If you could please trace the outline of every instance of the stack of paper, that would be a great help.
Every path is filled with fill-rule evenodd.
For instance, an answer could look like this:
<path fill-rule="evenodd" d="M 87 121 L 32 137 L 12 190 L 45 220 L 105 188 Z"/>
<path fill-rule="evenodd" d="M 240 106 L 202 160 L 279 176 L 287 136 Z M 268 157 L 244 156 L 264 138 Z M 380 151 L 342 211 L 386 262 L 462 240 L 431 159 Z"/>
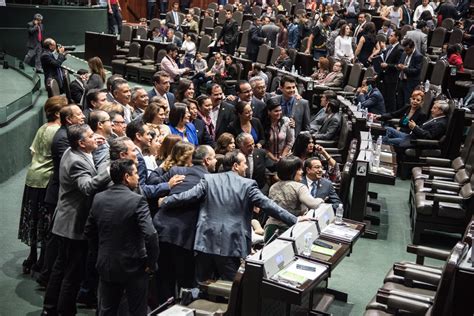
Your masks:
<path fill-rule="evenodd" d="M 349 242 L 350 242 L 356 237 L 359 232 L 359 231 L 348 226 L 344 225 L 329 224 L 323 231 L 322 230 L 321 236 L 323 236 L 335 238 Z"/>
<path fill-rule="evenodd" d="M 271 279 L 288 285 L 297 287 L 303 284 L 308 280 L 314 280 L 326 271 L 327 267 L 316 263 L 305 260 L 299 259 L 294 261 L 289 265 L 285 268 L 276 273 Z"/>

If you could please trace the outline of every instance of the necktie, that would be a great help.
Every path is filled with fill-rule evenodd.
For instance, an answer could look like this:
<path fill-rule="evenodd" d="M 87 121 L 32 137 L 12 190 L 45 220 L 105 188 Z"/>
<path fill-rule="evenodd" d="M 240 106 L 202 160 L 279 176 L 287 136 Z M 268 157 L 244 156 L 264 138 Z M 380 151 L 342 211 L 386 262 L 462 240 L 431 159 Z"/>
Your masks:
<path fill-rule="evenodd" d="M 312 182 L 311 195 L 314 197 L 316 197 L 317 192 L 318 188 L 317 190 L 318 183 L 315 181 Z"/>
<path fill-rule="evenodd" d="M 386 54 L 384 61 L 386 62 L 389 56 L 393 49 L 393 47 L 394 46 L 390 45 Z"/>
<path fill-rule="evenodd" d="M 38 25 L 38 40 L 41 44 L 42 40 L 42 33 L 41 26 Z"/>

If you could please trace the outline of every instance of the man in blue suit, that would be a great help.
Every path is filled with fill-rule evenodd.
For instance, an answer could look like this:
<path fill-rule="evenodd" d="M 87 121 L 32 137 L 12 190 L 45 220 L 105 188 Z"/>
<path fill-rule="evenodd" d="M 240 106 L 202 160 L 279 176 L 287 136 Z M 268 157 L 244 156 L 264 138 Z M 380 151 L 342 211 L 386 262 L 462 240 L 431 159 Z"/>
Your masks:
<path fill-rule="evenodd" d="M 60 87 L 61 91 L 63 91 L 63 79 L 64 81 L 63 73 L 61 67 L 62 63 L 66 60 L 66 53 L 63 46 L 57 48 L 56 42 L 50 38 L 46 38 L 43 43 L 43 52 L 40 59 L 41 61 L 42 68 L 44 72 L 45 82 L 45 87 L 46 87 L 50 79 L 55 79 Z"/>
<path fill-rule="evenodd" d="M 196 273 L 197 281 L 204 281 L 210 279 L 216 279 L 233 280 L 242 259 L 251 253 L 251 221 L 254 204 L 273 217 L 279 219 L 289 226 L 293 225 L 299 220 L 304 220 L 304 218 L 298 218 L 282 208 L 262 194 L 254 180 L 245 178 L 246 169 L 248 168 L 245 157 L 242 153 L 235 151 L 226 154 L 223 164 L 225 172 L 214 174 L 205 174 L 200 183 L 188 191 L 166 197 L 161 206 L 164 211 L 172 207 L 183 207 L 191 203 L 200 202 L 200 207 L 196 231 L 196 239 L 194 243 L 194 249 L 197 253 L 196 262 Z"/>
<path fill-rule="evenodd" d="M 175 101 L 175 97 L 173 93 L 169 92 L 170 88 L 170 78 L 169 74 L 163 71 L 159 71 L 154 74 L 153 79 L 153 89 L 147 92 L 149 97 L 150 103 L 153 96 L 161 96 L 167 100 L 170 108 L 174 106 Z"/>
<path fill-rule="evenodd" d="M 379 89 L 376 87 L 376 83 L 375 78 L 370 77 L 362 81 L 362 86 L 356 90 L 357 101 L 361 103 L 361 107 L 367 109 L 371 113 L 378 114 L 380 115 L 385 113 L 385 105 L 383 96 Z"/>
<path fill-rule="evenodd" d="M 306 185 L 309 189 L 311 194 L 314 198 L 321 198 L 327 203 L 331 203 L 335 211 L 338 206 L 342 202 L 335 190 L 331 181 L 322 177 L 323 175 L 323 168 L 321 162 L 318 158 L 313 157 L 308 159 L 304 162 L 304 169 L 305 175 L 301 182 Z"/>
<path fill-rule="evenodd" d="M 415 49 L 415 45 L 414 41 L 410 39 L 404 40 L 402 45 L 404 49 L 404 53 L 402 53 L 399 63 L 396 67 L 400 72 L 398 86 L 397 105 L 398 109 L 402 108 L 407 104 L 412 93 L 416 86 L 420 84 L 422 64 L 423 60 L 423 56 Z"/>

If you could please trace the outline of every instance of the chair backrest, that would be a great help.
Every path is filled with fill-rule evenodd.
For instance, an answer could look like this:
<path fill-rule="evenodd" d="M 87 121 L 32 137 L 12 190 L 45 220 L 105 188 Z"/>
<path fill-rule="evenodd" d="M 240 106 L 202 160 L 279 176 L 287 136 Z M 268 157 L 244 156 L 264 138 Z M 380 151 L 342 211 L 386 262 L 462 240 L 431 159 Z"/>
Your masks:
<path fill-rule="evenodd" d="M 152 30 L 157 27 L 159 28 L 160 26 L 160 20 L 158 18 L 154 18 L 150 21 L 149 28 L 151 30 Z"/>
<path fill-rule="evenodd" d="M 445 28 L 448 32 L 449 31 L 453 30 L 455 22 L 454 19 L 450 18 L 443 19 L 441 26 Z"/>
<path fill-rule="evenodd" d="M 270 50 L 270 46 L 264 44 L 260 46 L 256 61 L 261 64 L 266 65 L 267 65 Z"/>
<path fill-rule="evenodd" d="M 446 29 L 443 27 L 437 27 L 433 32 L 429 46 L 429 47 L 438 48 L 442 48 L 443 45 L 445 40 L 446 34 Z"/>
<path fill-rule="evenodd" d="M 338 150 L 340 150 L 342 155 L 344 159 L 346 154 L 347 156 L 347 152 L 343 152 L 348 149 L 349 145 L 349 135 L 351 130 L 351 126 L 349 123 L 348 115 L 344 114 L 342 116 L 341 122 L 341 126 L 339 134 L 338 144 L 337 146 Z"/>
<path fill-rule="evenodd" d="M 213 34 L 214 38 L 219 37 L 219 36 L 222 31 L 223 27 L 221 26 L 216 26 L 213 31 Z"/>
<path fill-rule="evenodd" d="M 474 46 L 472 46 L 467 49 L 464 60 L 464 67 L 465 69 L 474 70 Z"/>
<path fill-rule="evenodd" d="M 420 81 L 424 82 L 428 72 L 430 59 L 428 57 L 424 56 L 423 57 L 422 66 L 420 76 Z"/>
<path fill-rule="evenodd" d="M 183 40 L 184 35 L 183 34 L 181 31 L 176 31 L 175 34 L 175 36 L 181 40 Z"/>
<path fill-rule="evenodd" d="M 338 194 L 345 209 L 348 209 L 349 196 L 350 188 L 352 180 L 352 176 L 351 173 L 353 162 L 347 161 L 344 165 L 341 175 L 340 188 Z"/>
<path fill-rule="evenodd" d="M 298 53 L 296 49 L 292 48 L 291 48 L 287 50 L 289 56 L 292 64 L 293 66 L 295 63 L 295 61 Z"/>
<path fill-rule="evenodd" d="M 147 60 L 153 60 L 155 55 L 155 51 L 156 49 L 154 45 L 150 44 L 145 46 L 143 57 L 142 59 Z"/>
<path fill-rule="evenodd" d="M 201 16 L 201 12 L 203 10 L 199 7 L 193 7 L 194 13 L 196 15 L 200 17 Z"/>
<path fill-rule="evenodd" d="M 256 5 L 252 7 L 252 14 L 255 16 L 260 17 L 262 13 L 262 7 L 258 5 Z"/>
<path fill-rule="evenodd" d="M 207 35 L 203 35 L 201 38 L 199 46 L 198 51 L 204 53 L 209 53 L 209 46 L 212 40 L 211 36 Z"/>
<path fill-rule="evenodd" d="M 48 97 L 54 96 L 58 96 L 62 93 L 60 93 L 60 89 L 56 79 L 49 79 L 47 83 L 47 87 Z"/>
<path fill-rule="evenodd" d="M 270 60 L 270 64 L 273 64 L 276 60 L 280 54 L 281 50 L 282 49 L 278 46 L 276 46 L 273 50 Z"/>
<path fill-rule="evenodd" d="M 453 249 L 445 264 L 441 275 L 441 279 L 438 285 L 431 310 L 431 315 L 450 315 L 453 309 L 452 302 L 453 304 L 454 285 L 457 268 L 464 258 L 470 248 L 466 243 L 458 242 Z"/>
<path fill-rule="evenodd" d="M 452 45 L 457 44 L 462 42 L 463 36 L 463 31 L 458 28 L 454 28 L 451 33 L 449 41 L 449 45 Z"/>
<path fill-rule="evenodd" d="M 148 32 L 146 28 L 142 26 L 141 26 L 137 28 L 136 33 L 137 39 L 139 35 L 141 39 L 147 39 L 148 35 Z"/>
<path fill-rule="evenodd" d="M 422 113 L 428 116 L 430 112 L 432 104 L 433 104 L 434 97 L 432 91 L 429 91 L 425 93 L 424 98 L 424 102 L 420 109 L 421 113 Z"/>
<path fill-rule="evenodd" d="M 204 31 L 205 28 L 213 28 L 214 26 L 214 19 L 211 17 L 208 16 L 203 19 L 202 27 L 202 31 Z"/>
<path fill-rule="evenodd" d="M 220 10 L 218 14 L 217 23 L 218 25 L 222 25 L 224 24 L 226 19 L 225 15 L 226 11 L 224 10 Z"/>
<path fill-rule="evenodd" d="M 368 67 L 366 70 L 365 70 L 363 79 L 366 79 L 371 77 L 373 78 L 376 74 L 376 73 L 373 66 Z"/>
<path fill-rule="evenodd" d="M 244 32 L 243 30 L 241 41 L 239 46 L 240 48 L 244 48 L 246 49 L 248 41 L 248 38 L 249 32 L 250 31 L 246 30 Z"/>
<path fill-rule="evenodd" d="M 210 9 L 214 9 L 212 10 L 216 11 L 218 10 L 218 6 L 217 2 L 211 2 L 208 4 L 208 8 Z"/>
<path fill-rule="evenodd" d="M 355 90 L 360 85 L 362 72 L 363 66 L 361 63 L 354 63 L 352 67 L 348 80 L 347 84 L 344 88 L 344 91 L 346 91 L 350 92 Z"/>
<path fill-rule="evenodd" d="M 232 18 L 236 21 L 238 26 L 240 27 L 242 25 L 243 19 L 243 12 L 239 11 L 235 11 L 232 16 Z"/>
<path fill-rule="evenodd" d="M 272 91 L 270 89 L 273 77 L 273 73 L 269 71 L 265 72 L 265 73 L 267 76 L 268 80 L 268 84 L 266 86 L 266 91 L 268 92 Z"/>
<path fill-rule="evenodd" d="M 444 60 L 438 60 L 435 64 L 431 75 L 430 82 L 431 84 L 440 86 L 443 85 L 445 77 L 449 67 L 449 64 Z"/>
<path fill-rule="evenodd" d="M 120 34 L 119 40 L 125 42 L 130 42 L 132 38 L 132 26 L 125 24 L 122 25 L 122 30 Z"/>
<path fill-rule="evenodd" d="M 208 62 L 208 67 L 209 69 L 212 68 L 215 62 L 215 57 L 214 56 L 210 57 L 210 58 Z"/>
<path fill-rule="evenodd" d="M 243 21 L 241 29 L 242 33 L 243 32 L 247 30 L 249 30 L 250 26 L 251 26 L 252 22 L 251 20 L 246 20 L 244 21 Z"/>
<path fill-rule="evenodd" d="M 72 97 L 70 87 L 70 80 L 69 71 L 65 69 L 61 69 L 61 72 L 62 70 L 64 80 L 63 81 L 63 91 L 64 91 L 67 98 L 69 100 L 73 103 L 72 101 Z"/>
<path fill-rule="evenodd" d="M 136 42 L 132 42 L 130 45 L 129 50 L 128 57 L 139 57 L 140 52 L 141 44 Z"/>
<path fill-rule="evenodd" d="M 454 102 L 450 102 L 450 112 L 447 126 L 446 133 L 441 140 L 442 146 L 442 156 L 448 158 L 452 159 L 456 158 L 459 154 L 464 127 L 464 117 L 465 113 L 464 109 L 455 108 Z"/>
<path fill-rule="evenodd" d="M 157 54 L 156 61 L 157 63 L 161 63 L 162 59 L 166 56 L 166 50 L 164 49 L 160 49 Z"/>

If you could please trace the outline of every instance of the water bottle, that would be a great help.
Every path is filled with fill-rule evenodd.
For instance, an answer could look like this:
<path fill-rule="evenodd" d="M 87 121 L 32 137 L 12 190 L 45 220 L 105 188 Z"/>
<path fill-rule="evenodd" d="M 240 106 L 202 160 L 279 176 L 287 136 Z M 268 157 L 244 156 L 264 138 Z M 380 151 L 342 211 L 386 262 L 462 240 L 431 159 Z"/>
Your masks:
<path fill-rule="evenodd" d="M 368 119 L 368 123 L 370 127 L 373 123 L 373 115 L 369 114 L 367 114 Z"/>
<path fill-rule="evenodd" d="M 382 144 L 382 137 L 380 134 L 379 136 L 376 143 L 376 153 L 379 157 L 380 156 Z"/>
<path fill-rule="evenodd" d="M 361 112 L 362 107 L 361 102 L 358 102 L 357 107 L 357 111 L 360 112 Z"/>
<path fill-rule="evenodd" d="M 294 74 L 295 74 L 296 70 L 295 71 L 295 66 L 293 65 L 291 69 L 291 73 Z"/>
<path fill-rule="evenodd" d="M 429 91 L 430 89 L 430 81 L 428 80 L 426 80 L 424 84 L 424 87 L 425 93 Z"/>
<path fill-rule="evenodd" d="M 305 256 L 311 256 L 311 249 L 313 240 L 312 236 L 313 237 L 311 232 L 309 232 L 304 235 L 304 248 L 302 254 Z"/>
<path fill-rule="evenodd" d="M 343 204 L 339 204 L 336 210 L 335 224 L 339 225 L 343 224 L 343 217 L 344 211 Z"/>

